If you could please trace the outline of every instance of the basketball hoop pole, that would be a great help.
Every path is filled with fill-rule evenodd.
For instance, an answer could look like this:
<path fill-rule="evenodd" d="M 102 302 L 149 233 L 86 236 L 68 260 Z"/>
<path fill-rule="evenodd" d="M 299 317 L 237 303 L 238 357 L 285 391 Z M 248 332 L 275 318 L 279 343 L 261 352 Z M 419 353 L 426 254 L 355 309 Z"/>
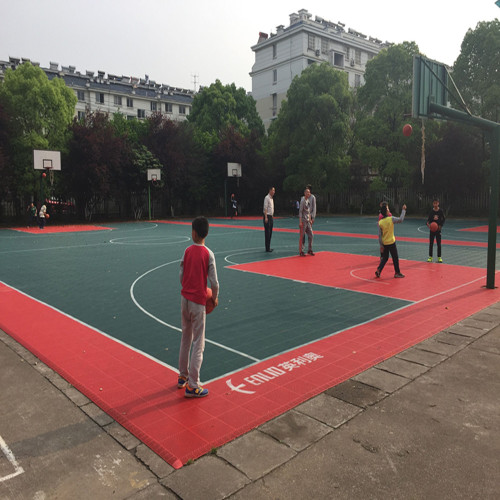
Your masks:
<path fill-rule="evenodd" d="M 148 184 L 148 199 L 149 217 L 150 222 L 151 220 L 151 182 L 152 182 L 151 180 Z"/>
<path fill-rule="evenodd" d="M 467 123 L 478 127 L 484 130 L 488 133 L 491 149 L 490 188 L 488 236 L 487 271 L 487 279 L 486 288 L 495 289 L 495 279 L 497 227 L 497 217 L 499 196 L 500 164 L 500 124 L 484 119 L 480 117 L 472 116 L 467 113 L 437 104 L 431 101 L 429 104 L 429 112 L 448 117 L 452 120 Z"/>
<path fill-rule="evenodd" d="M 227 207 L 228 203 L 227 198 L 227 177 L 225 177 L 224 182 L 224 197 L 225 213 L 225 217 L 229 216 L 228 215 L 228 211 Z"/>

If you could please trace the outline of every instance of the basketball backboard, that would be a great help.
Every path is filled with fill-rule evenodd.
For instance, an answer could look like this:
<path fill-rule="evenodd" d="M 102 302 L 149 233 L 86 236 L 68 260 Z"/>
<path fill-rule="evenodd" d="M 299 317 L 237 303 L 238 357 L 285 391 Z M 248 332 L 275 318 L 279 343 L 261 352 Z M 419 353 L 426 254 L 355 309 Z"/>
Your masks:
<path fill-rule="evenodd" d="M 61 155 L 60 151 L 37 150 L 33 150 L 34 168 L 36 170 L 61 170 Z"/>
<path fill-rule="evenodd" d="M 150 181 L 161 181 L 161 170 L 159 169 L 147 169 L 147 180 Z"/>
<path fill-rule="evenodd" d="M 432 115 L 429 110 L 429 104 L 433 102 L 442 106 L 448 106 L 448 70 L 444 64 L 425 58 L 419 55 L 415 55 L 413 59 L 413 79 L 412 102 L 412 116 L 415 118 L 428 117 Z"/>
<path fill-rule="evenodd" d="M 230 177 L 241 177 L 242 175 L 242 168 L 240 163 L 234 163 L 228 162 L 227 167 L 228 171 L 227 176 Z"/>

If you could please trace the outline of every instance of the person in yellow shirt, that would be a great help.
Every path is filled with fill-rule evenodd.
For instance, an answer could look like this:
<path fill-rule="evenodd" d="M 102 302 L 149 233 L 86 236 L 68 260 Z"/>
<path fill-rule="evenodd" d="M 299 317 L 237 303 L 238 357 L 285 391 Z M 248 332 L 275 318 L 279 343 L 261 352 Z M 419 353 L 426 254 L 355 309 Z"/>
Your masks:
<path fill-rule="evenodd" d="M 404 278 L 404 275 L 400 271 L 399 260 L 394 232 L 394 224 L 403 222 L 406 212 L 406 205 L 403 205 L 400 217 L 395 217 L 390 214 L 388 203 L 381 207 L 381 217 L 378 222 L 379 228 L 379 240 L 381 252 L 381 257 L 379 265 L 374 275 L 379 278 L 384 267 L 388 260 L 390 254 L 392 258 L 395 273 L 394 278 Z"/>

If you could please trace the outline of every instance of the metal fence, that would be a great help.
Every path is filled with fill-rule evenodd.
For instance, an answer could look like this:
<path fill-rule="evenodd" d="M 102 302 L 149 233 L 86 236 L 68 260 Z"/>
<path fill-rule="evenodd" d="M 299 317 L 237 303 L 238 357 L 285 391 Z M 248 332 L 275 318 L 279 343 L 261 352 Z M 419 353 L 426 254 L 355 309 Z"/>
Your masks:
<path fill-rule="evenodd" d="M 390 208 L 397 213 L 403 204 L 408 205 L 408 215 L 426 215 L 432 206 L 433 196 L 415 191 L 408 188 L 398 188 L 376 193 L 351 190 L 328 194 L 320 193 L 314 193 L 317 201 L 317 210 L 319 214 L 344 214 L 348 213 L 362 215 L 377 214 L 381 201 L 388 201 Z M 459 195 L 452 195 L 448 193 L 437 193 L 441 206 L 447 216 L 476 217 L 487 217 L 489 210 L 489 192 L 486 190 L 478 193 L 466 193 Z M 114 199 L 98 201 L 93 207 L 92 219 L 128 219 L 134 216 L 130 213 L 124 213 L 124 209 Z M 25 210 L 16 210 L 15 202 L 5 199 L 0 201 L 0 223 L 21 222 Z M 171 217 L 173 213 L 172 207 L 168 206 L 159 196 L 152 200 L 152 217 L 157 218 Z M 290 206 L 289 196 L 279 193 L 275 200 L 277 211 L 283 213 L 293 212 Z M 130 202 L 135 214 L 135 207 L 139 205 L 143 208 L 140 215 L 136 213 L 136 217 L 144 219 L 148 218 L 148 206 L 147 197 L 143 196 L 140 200 L 135 198 Z M 70 219 L 76 220 L 76 209 L 69 213 L 59 212 L 56 220 L 63 222 Z M 214 207 L 212 215 L 222 215 L 224 204 L 222 199 L 220 207 Z M 260 206 L 252 210 L 251 206 L 244 209 L 247 214 L 255 213 L 261 214 Z M 179 212 L 174 215 L 193 215 Z M 29 200 L 26 200 L 25 207 L 29 206 Z"/>

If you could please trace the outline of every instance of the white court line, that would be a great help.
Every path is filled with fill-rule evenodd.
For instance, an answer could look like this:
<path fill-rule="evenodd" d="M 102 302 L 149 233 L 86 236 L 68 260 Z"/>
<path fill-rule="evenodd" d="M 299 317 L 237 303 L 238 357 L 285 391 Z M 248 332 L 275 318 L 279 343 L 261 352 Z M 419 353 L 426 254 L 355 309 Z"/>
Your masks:
<path fill-rule="evenodd" d="M 147 246 L 156 245 L 171 245 L 181 243 L 189 242 L 191 238 L 184 236 L 169 236 L 165 237 L 159 236 L 151 236 L 146 238 L 139 236 L 131 236 L 127 237 L 115 238 L 108 241 L 112 244 L 123 245 L 149 245 Z M 173 239 L 171 238 L 177 238 L 175 241 L 168 241 Z"/>
<path fill-rule="evenodd" d="M 19 465 L 14 455 L 1 436 L 0 437 L 0 448 L 8 460 L 14 468 L 15 472 L 6 476 L 0 477 L 0 482 L 5 481 L 25 472 L 23 468 Z"/>
<path fill-rule="evenodd" d="M 167 327 L 179 332 L 182 332 L 182 329 L 178 327 L 163 321 L 148 311 L 143 307 L 139 303 L 136 299 L 134 293 L 134 289 L 137 282 L 147 275 L 151 273 L 156 271 L 161 268 L 175 263 L 180 263 L 182 259 L 177 259 L 177 260 L 165 263 L 161 265 L 151 269 L 147 271 L 137 278 L 132 284 L 130 288 L 130 295 L 133 302 L 142 312 L 157 322 Z M 260 361 L 259 359 L 242 352 L 219 343 L 205 337 L 205 341 L 220 348 L 234 353 L 241 356 L 249 359 L 256 362 Z"/>
<path fill-rule="evenodd" d="M 0 283 L 13 290 L 31 299 L 72 320 L 99 334 L 140 354 L 155 362 L 176 372 L 178 369 L 137 348 L 106 333 L 57 308 L 30 295 L 0 280 Z"/>
<path fill-rule="evenodd" d="M 350 274 L 353 278 L 364 281 L 376 283 L 380 284 L 389 285 L 389 283 L 384 281 L 380 281 L 380 279 L 371 279 L 363 278 L 353 273 L 357 272 L 355 271 L 364 270 L 368 268 L 355 268 L 357 269 L 352 269 L 350 272 Z"/>

